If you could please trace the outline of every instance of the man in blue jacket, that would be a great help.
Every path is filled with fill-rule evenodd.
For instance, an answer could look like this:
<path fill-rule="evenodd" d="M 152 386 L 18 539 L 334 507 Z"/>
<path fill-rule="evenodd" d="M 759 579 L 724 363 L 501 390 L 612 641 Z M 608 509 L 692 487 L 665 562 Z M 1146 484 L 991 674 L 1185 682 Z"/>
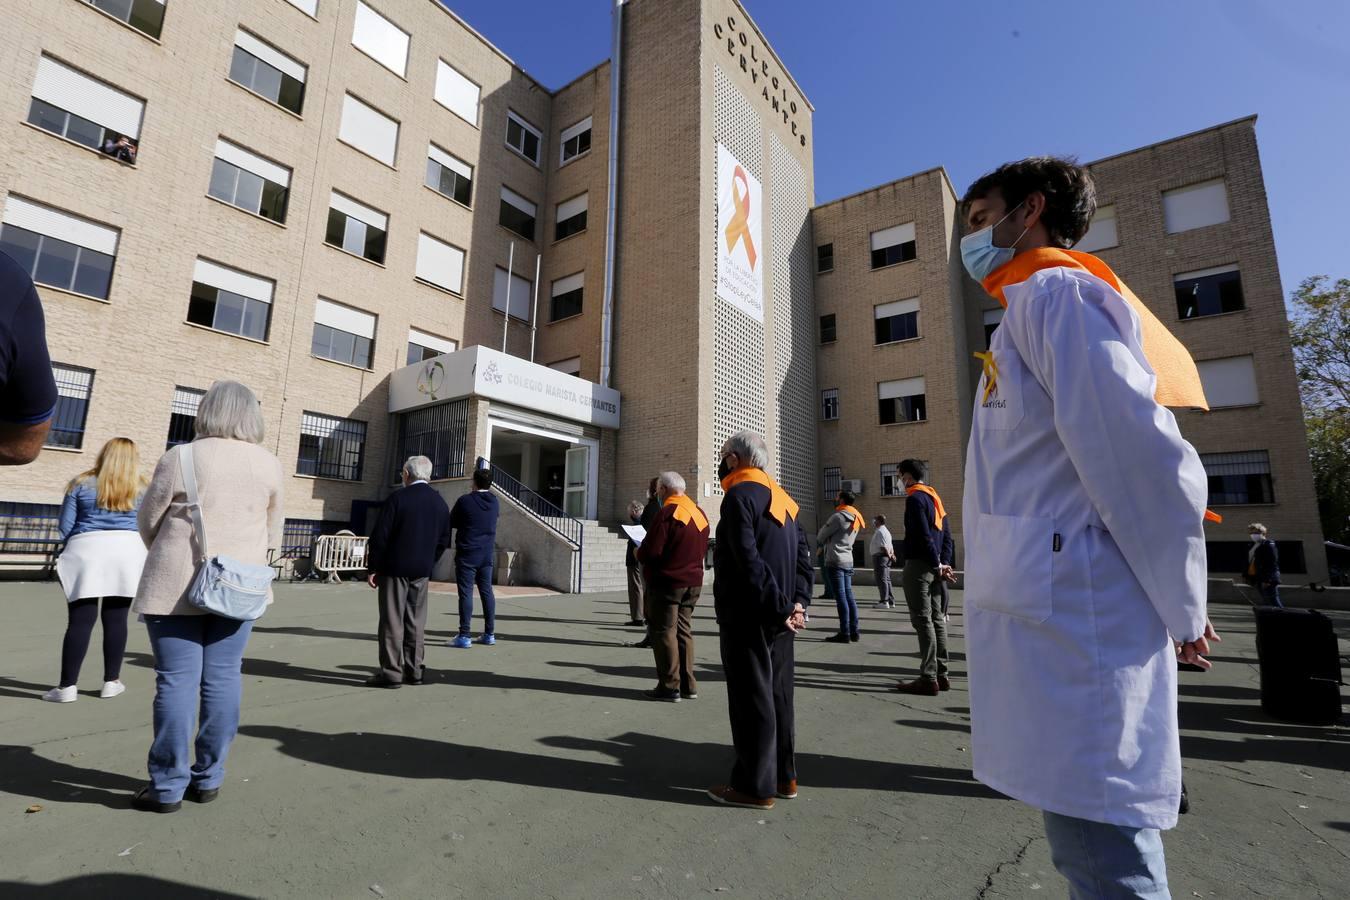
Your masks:
<path fill-rule="evenodd" d="M 426 456 L 412 456 L 405 462 L 402 475 L 405 488 L 392 494 L 384 503 L 368 544 L 370 587 L 379 589 L 379 637 L 380 671 L 366 682 L 372 687 L 397 688 L 403 684 L 422 685 L 428 585 L 432 570 L 450 543 L 450 513 L 443 497 L 427 483 L 434 467 Z"/>
<path fill-rule="evenodd" d="M 484 619 L 484 630 L 477 643 L 489 646 L 495 644 L 495 597 L 492 585 L 496 528 L 499 514 L 499 503 L 492 491 L 492 472 L 488 469 L 478 469 L 472 474 L 473 490 L 458 499 L 451 512 L 450 523 L 455 532 L 456 566 L 460 618 L 459 633 L 449 644 L 453 648 L 469 649 L 473 642 L 470 634 L 475 584 L 480 595 Z"/>
<path fill-rule="evenodd" d="M 803 627 L 804 604 L 809 601 L 814 571 L 806 534 L 798 524 L 799 506 L 763 469 L 768 465 L 768 450 L 761 436 L 742 431 L 729 438 L 722 449 L 718 473 L 725 494 L 716 531 L 714 596 L 736 761 L 728 784 L 715 786 L 707 794 L 719 804 L 764 810 L 772 808 L 776 798 L 791 799 L 798 795 L 794 751 L 795 728 L 793 704 L 794 634 Z"/>
<path fill-rule="evenodd" d="M 903 693 L 933 696 L 950 688 L 945 618 L 942 607 L 941 584 L 944 572 L 944 532 L 950 535 L 945 508 L 937 492 L 926 483 L 927 467 L 921 460 L 905 459 L 898 464 L 899 474 L 908 495 L 904 515 L 904 567 L 902 571 L 902 587 L 919 644 L 920 677 L 912 681 L 899 683 L 896 689 Z"/>
<path fill-rule="evenodd" d="M 1268 529 L 1262 523 L 1253 523 L 1248 526 L 1250 539 L 1253 544 L 1248 556 L 1249 562 L 1245 575 L 1248 582 L 1257 588 L 1261 598 L 1265 604 L 1283 607 L 1279 592 L 1281 577 L 1279 565 L 1277 544 L 1268 537 Z"/>

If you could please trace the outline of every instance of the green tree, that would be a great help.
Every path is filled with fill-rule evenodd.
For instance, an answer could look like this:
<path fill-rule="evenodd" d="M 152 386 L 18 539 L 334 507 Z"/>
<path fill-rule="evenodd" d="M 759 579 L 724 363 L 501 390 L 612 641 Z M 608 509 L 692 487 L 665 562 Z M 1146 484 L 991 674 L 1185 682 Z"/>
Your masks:
<path fill-rule="evenodd" d="M 1327 276 L 1314 276 L 1304 280 L 1293 295 L 1292 341 L 1308 433 L 1310 454 L 1324 533 L 1333 541 L 1350 544 L 1350 279 L 1343 278 L 1334 282 Z"/>

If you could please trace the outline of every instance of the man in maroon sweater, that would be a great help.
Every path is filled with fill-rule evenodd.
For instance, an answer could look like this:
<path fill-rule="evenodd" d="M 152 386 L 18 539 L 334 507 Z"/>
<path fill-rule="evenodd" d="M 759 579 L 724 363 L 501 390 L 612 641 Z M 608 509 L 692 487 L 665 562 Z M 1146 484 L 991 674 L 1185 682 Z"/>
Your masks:
<path fill-rule="evenodd" d="M 665 472 L 658 477 L 657 496 L 660 509 L 636 553 L 646 579 L 649 637 L 654 653 L 658 678 L 658 688 L 644 693 L 651 699 L 672 702 L 697 698 L 697 685 L 693 670 L 694 650 L 692 614 L 701 593 L 705 556 L 709 540 L 709 522 L 699 507 L 685 494 L 686 483 L 677 472 Z"/>

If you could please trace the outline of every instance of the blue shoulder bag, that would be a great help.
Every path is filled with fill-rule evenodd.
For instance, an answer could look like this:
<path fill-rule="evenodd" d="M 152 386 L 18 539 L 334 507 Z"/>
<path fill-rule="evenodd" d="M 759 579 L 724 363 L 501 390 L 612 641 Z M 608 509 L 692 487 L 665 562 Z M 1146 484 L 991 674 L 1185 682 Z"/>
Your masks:
<path fill-rule="evenodd" d="M 276 574 L 271 566 L 245 563 L 223 555 L 211 556 L 208 551 L 206 534 L 197 489 L 191 442 L 179 446 L 180 466 L 199 551 L 198 568 L 188 589 L 187 598 L 190 604 L 207 612 L 235 620 L 248 621 L 257 619 L 265 612 L 270 586 Z"/>

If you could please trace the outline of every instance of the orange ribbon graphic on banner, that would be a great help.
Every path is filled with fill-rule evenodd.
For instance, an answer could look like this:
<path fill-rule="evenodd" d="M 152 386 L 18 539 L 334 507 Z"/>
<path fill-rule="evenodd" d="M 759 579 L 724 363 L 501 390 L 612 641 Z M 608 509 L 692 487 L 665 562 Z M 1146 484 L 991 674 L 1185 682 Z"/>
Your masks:
<path fill-rule="evenodd" d="M 756 264 L 757 254 L 749 228 L 750 202 L 750 194 L 747 176 L 741 166 L 737 165 L 733 173 L 732 198 L 736 210 L 724 233 L 727 243 L 727 253 L 731 254 L 738 242 L 743 241 L 749 264 L 753 271 Z M 744 192 L 740 194 L 736 189 L 737 181 L 742 185 Z"/>

